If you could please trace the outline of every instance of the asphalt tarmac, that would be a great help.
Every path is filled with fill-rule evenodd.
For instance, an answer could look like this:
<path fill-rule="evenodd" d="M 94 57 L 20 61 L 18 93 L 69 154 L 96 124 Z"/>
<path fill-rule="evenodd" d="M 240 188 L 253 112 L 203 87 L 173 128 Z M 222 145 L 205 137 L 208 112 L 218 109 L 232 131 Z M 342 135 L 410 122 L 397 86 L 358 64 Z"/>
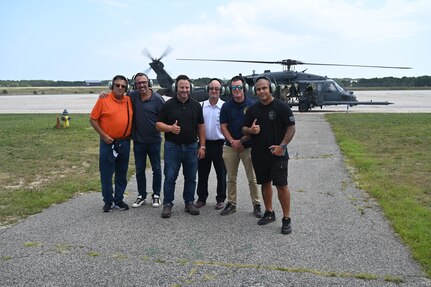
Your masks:
<path fill-rule="evenodd" d="M 281 235 L 281 209 L 274 193 L 274 207 L 278 221 L 265 226 L 258 226 L 252 210 L 245 174 L 241 166 L 238 178 L 238 204 L 236 213 L 222 217 L 215 209 L 215 175 L 210 178 L 210 198 L 197 217 L 184 212 L 182 197 L 183 182 L 181 172 L 177 182 L 175 203 L 171 219 L 160 218 L 161 208 L 153 208 L 150 204 L 125 211 L 102 212 L 103 201 L 100 192 L 81 194 L 63 204 L 55 205 L 12 226 L 0 229 L 0 286 L 7 286 L 377 286 L 431 286 L 431 282 L 413 259 L 409 250 L 394 232 L 378 206 L 365 192 L 358 189 L 350 176 L 329 125 L 320 113 L 296 113 L 297 132 L 290 146 L 289 181 L 292 200 L 292 235 Z M 137 196 L 136 182 L 132 179 L 128 185 L 125 201 L 131 204 Z"/>
<path fill-rule="evenodd" d="M 371 101 L 378 102 L 387 101 L 394 104 L 388 105 L 360 105 L 352 107 L 348 107 L 344 105 L 336 106 L 324 106 L 322 109 L 318 107 L 312 110 L 311 113 L 328 112 L 348 112 L 352 113 L 361 112 L 407 113 L 414 112 L 431 112 L 431 90 L 396 90 L 394 91 L 358 91 L 354 93 L 360 102 Z M 65 108 L 70 113 L 90 113 L 92 108 L 97 100 L 98 95 L 94 94 L 80 95 L 73 94 L 71 95 L 34 95 L 0 96 L 0 114 L 5 113 L 54 113 L 61 114 Z M 294 111 L 298 111 L 295 106 Z"/>

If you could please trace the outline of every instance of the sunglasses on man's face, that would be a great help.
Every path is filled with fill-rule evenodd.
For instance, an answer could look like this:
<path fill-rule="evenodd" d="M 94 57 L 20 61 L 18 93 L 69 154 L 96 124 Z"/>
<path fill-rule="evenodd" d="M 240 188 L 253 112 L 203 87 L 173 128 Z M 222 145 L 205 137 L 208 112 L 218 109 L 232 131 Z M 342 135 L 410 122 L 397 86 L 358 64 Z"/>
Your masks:
<path fill-rule="evenodd" d="M 231 89 L 234 90 L 242 90 L 243 88 L 243 86 L 241 85 L 235 85 L 237 86 L 232 86 Z"/>
<path fill-rule="evenodd" d="M 126 88 L 126 85 L 116 84 L 115 83 L 115 87 L 120 88 Z"/>

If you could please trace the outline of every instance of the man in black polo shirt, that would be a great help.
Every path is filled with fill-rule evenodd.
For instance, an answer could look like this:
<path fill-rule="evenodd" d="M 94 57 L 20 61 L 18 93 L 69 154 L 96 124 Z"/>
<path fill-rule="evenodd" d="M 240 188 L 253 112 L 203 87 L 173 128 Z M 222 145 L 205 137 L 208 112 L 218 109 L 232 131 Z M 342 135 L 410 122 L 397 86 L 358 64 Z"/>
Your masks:
<path fill-rule="evenodd" d="M 183 169 L 184 181 L 183 197 L 185 204 L 185 211 L 193 215 L 198 215 L 199 211 L 194 204 L 194 197 L 196 185 L 196 178 L 198 159 L 205 157 L 205 131 L 203 114 L 201 105 L 191 97 L 192 89 L 192 84 L 189 78 L 184 75 L 179 75 L 173 85 L 173 89 L 177 96 L 167 101 L 160 111 L 156 125 L 157 129 L 165 133 L 164 156 L 164 192 L 162 218 L 170 218 L 174 200 L 175 184 L 181 165 Z M 201 146 L 198 147 L 197 138 Z"/>

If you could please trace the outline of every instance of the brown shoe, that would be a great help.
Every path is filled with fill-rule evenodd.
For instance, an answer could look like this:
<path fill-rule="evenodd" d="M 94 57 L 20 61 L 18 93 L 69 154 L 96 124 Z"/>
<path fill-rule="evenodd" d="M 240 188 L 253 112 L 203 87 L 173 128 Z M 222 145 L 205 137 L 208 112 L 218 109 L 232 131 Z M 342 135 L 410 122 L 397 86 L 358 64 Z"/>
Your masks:
<path fill-rule="evenodd" d="M 206 205 L 206 203 L 202 201 L 200 201 L 198 200 L 195 205 L 196 208 L 200 208 Z"/>
<path fill-rule="evenodd" d="M 193 202 L 190 203 L 185 206 L 185 211 L 191 214 L 192 215 L 199 215 L 200 212 L 199 211 L 196 206 L 195 206 Z"/>
<path fill-rule="evenodd" d="M 215 209 L 218 210 L 220 210 L 224 208 L 225 206 L 224 202 L 217 202 L 216 206 L 215 204 Z"/>
<path fill-rule="evenodd" d="M 171 214 L 171 212 L 173 204 L 171 203 L 167 203 L 163 205 L 163 209 L 161 215 L 162 218 L 170 218 Z"/>

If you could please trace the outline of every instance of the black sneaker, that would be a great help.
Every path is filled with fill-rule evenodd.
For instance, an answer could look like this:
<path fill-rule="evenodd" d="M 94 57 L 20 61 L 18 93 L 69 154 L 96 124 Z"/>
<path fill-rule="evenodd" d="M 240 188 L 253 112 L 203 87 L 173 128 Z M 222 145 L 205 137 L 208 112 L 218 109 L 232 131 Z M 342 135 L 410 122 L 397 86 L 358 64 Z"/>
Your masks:
<path fill-rule="evenodd" d="M 123 201 L 119 201 L 121 202 L 116 203 L 114 207 L 120 210 L 128 210 L 129 208 L 129 206 Z"/>
<path fill-rule="evenodd" d="M 162 218 L 170 218 L 173 204 L 171 203 L 167 203 L 163 205 L 163 207 L 161 215 Z"/>
<path fill-rule="evenodd" d="M 108 212 L 112 211 L 112 203 L 105 203 L 103 207 L 103 212 Z"/>
<path fill-rule="evenodd" d="M 185 211 L 191 214 L 192 215 L 199 215 L 200 213 L 199 211 L 193 202 L 188 203 L 185 207 Z"/>
<path fill-rule="evenodd" d="M 142 197 L 144 196 L 141 195 L 140 194 L 132 205 L 133 208 L 136 208 L 141 206 L 145 204 L 146 203 L 146 199 Z"/>
<path fill-rule="evenodd" d="M 256 204 L 255 206 L 254 204 L 253 212 L 255 216 L 255 217 L 260 218 L 264 217 L 263 216 L 261 209 L 261 205 L 260 204 Z"/>
<path fill-rule="evenodd" d="M 230 203 L 227 203 L 227 204 L 224 209 L 220 212 L 220 215 L 228 215 L 233 213 L 236 212 L 236 206 Z"/>
<path fill-rule="evenodd" d="M 260 220 L 259 219 L 257 225 L 265 225 L 269 223 L 274 222 L 276 220 L 275 213 L 274 211 L 265 211 L 264 215 L 263 216 Z"/>
<path fill-rule="evenodd" d="M 291 223 L 291 218 L 287 217 L 286 217 L 282 219 L 282 224 L 281 233 L 284 234 L 290 234 L 292 232 Z"/>

